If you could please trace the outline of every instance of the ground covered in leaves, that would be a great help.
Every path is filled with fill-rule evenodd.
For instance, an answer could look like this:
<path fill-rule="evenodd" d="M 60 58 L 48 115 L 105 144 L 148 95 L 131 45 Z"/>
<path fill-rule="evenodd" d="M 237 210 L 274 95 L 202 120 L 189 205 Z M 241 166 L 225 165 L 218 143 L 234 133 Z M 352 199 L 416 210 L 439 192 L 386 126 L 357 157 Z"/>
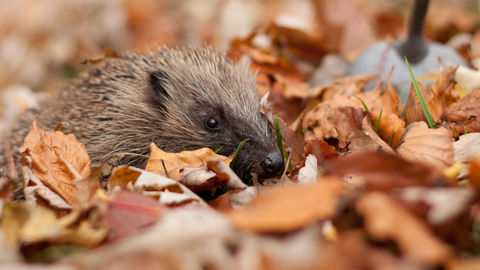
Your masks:
<path fill-rule="evenodd" d="M 0 178 L 0 266 L 26 270 L 42 263 L 51 269 L 351 269 L 480 269 L 480 73 L 476 69 L 480 55 L 480 31 L 475 30 L 479 21 L 466 15 L 456 20 L 438 16 L 427 20 L 427 33 L 430 38 L 451 45 L 461 53 L 469 67 L 440 67 L 427 76 L 418 77 L 418 89 L 411 89 L 407 103 L 400 103 L 401 96 L 390 82 L 377 83 L 374 75 L 346 77 L 344 71 L 362 44 L 369 45 L 376 39 L 400 36 L 405 22 L 394 8 L 358 13 L 349 1 L 307 1 L 315 12 L 309 29 L 302 20 L 272 19 L 249 31 L 246 36 L 229 40 L 227 47 L 229 57 L 235 60 L 247 55 L 252 59 L 252 70 L 257 72 L 257 90 L 263 98 L 263 111 L 276 131 L 287 167 L 279 178 L 260 180 L 255 176 L 247 186 L 229 167 L 236 157 L 221 156 L 209 149 L 171 153 L 164 152 L 153 143 L 146 168 L 120 167 L 92 167 L 85 147 L 71 134 L 42 130 L 34 123 L 20 150 L 24 155 L 22 160 L 24 201 L 14 201 L 16 175 Z M 158 24 L 152 3 L 143 0 L 122 5 L 128 15 L 133 49 L 148 41 L 160 42 L 143 33 L 146 22 Z M 228 40 L 228 35 L 205 31 L 210 27 L 204 26 L 202 40 Z M 433 6 L 437 14 L 467 12 L 458 6 L 446 10 Z M 121 12 L 113 4 L 96 12 Z M 330 10 L 346 15 L 342 21 L 331 17 Z M 235 13 L 225 6 L 218 15 L 226 16 Z M 180 33 L 184 30 L 158 27 L 152 29 Z M 361 91 L 369 82 L 373 82 L 370 91 Z M 179 8 L 163 21 L 178 16 Z M 7 98 L 21 93 L 5 91 Z M 421 106 L 424 101 L 430 117 Z"/>

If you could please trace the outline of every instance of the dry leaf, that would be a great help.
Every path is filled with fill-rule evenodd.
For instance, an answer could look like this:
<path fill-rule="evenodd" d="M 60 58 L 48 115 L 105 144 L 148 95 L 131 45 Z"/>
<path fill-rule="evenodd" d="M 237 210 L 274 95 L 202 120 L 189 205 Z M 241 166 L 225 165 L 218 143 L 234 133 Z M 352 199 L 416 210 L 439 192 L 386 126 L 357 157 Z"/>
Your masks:
<path fill-rule="evenodd" d="M 78 209 L 65 216 L 58 218 L 53 211 L 43 207 L 35 206 L 26 203 L 10 204 L 5 210 L 2 223 L 3 227 L 10 236 L 9 241 L 17 242 L 19 244 L 26 246 L 47 242 L 54 244 L 65 243 L 86 247 L 94 247 L 99 245 L 107 235 L 108 229 L 102 221 L 102 215 L 97 208 Z"/>
<path fill-rule="evenodd" d="M 292 231 L 309 225 L 316 221 L 328 219 L 334 216 L 339 198 L 347 189 L 342 182 L 337 179 L 326 178 L 318 180 L 315 184 L 307 185 L 293 185 L 282 187 L 274 187 L 265 191 L 260 193 L 246 208 L 229 212 L 228 216 L 236 227 L 246 230 L 258 232 L 267 232 L 276 233 Z"/>
<path fill-rule="evenodd" d="M 159 198 L 160 203 L 170 206 L 173 206 L 189 204 L 194 204 L 206 206 L 206 203 L 194 193 L 178 181 L 173 180 L 161 175 L 129 166 L 119 166 L 114 171 L 112 175 L 108 180 L 108 184 L 113 191 L 117 188 L 125 189 L 129 187 L 137 191 L 140 191 L 144 194 L 155 198 Z M 119 183 L 118 187 L 112 183 Z M 127 179 L 122 179 L 124 177 Z"/>
<path fill-rule="evenodd" d="M 356 179 L 360 176 L 367 190 L 375 190 L 388 191 L 403 187 L 422 186 L 432 187 L 435 186 L 449 186 L 455 184 L 452 180 L 444 177 L 439 171 L 432 168 L 421 163 L 408 161 L 395 154 L 375 151 L 367 151 L 353 153 L 339 158 L 335 160 L 326 160 L 326 173 L 330 175 L 335 175 L 341 177 L 348 177 L 354 175 Z"/>
<path fill-rule="evenodd" d="M 372 120 L 372 123 L 376 124 L 379 118 L 380 120 L 378 128 L 378 132 L 381 138 L 386 142 L 391 141 L 391 147 L 397 147 L 399 140 L 405 129 L 405 122 L 399 117 L 399 97 L 396 91 L 391 84 L 391 77 L 393 73 L 391 72 L 388 79 L 386 89 L 382 92 L 382 84 L 377 85 L 374 90 L 359 94 L 358 97 L 365 101 L 369 109 Z M 380 117 L 380 112 L 382 113 Z"/>
<path fill-rule="evenodd" d="M 302 156 L 305 145 L 305 142 L 302 136 L 299 132 L 294 132 L 285 124 L 281 118 L 278 118 L 279 127 L 281 135 L 289 151 L 289 156 L 291 165 L 295 167 L 302 161 Z"/>
<path fill-rule="evenodd" d="M 122 191 L 117 193 L 112 194 L 111 198 L 107 198 L 106 202 L 109 207 L 106 218 L 110 229 L 109 239 L 123 237 L 131 234 L 149 226 L 155 223 L 163 213 L 164 209 L 160 203 L 154 199 L 140 194 L 128 191 Z"/>
<path fill-rule="evenodd" d="M 23 190 L 25 197 L 26 201 L 35 204 L 46 204 L 46 206 L 50 208 L 63 210 L 72 209 L 71 205 L 66 202 L 62 197 L 44 185 L 41 180 L 36 177 L 29 166 L 23 166 L 23 174 L 25 186 Z"/>
<path fill-rule="evenodd" d="M 371 125 L 370 119 L 366 116 L 362 119 L 362 130 L 356 131 L 355 135 L 351 137 L 351 142 L 348 147 L 348 151 L 351 152 L 365 150 L 381 150 L 387 152 L 393 152 L 393 150 L 385 141 L 381 139 L 378 135 L 373 129 Z M 357 140 L 363 137 L 363 142 L 372 145 L 369 147 L 367 147 Z"/>
<path fill-rule="evenodd" d="M 425 102 L 432 117 L 435 122 L 441 118 L 441 116 L 449 105 L 459 100 L 458 92 L 454 89 L 454 84 L 451 79 L 456 69 L 449 67 L 446 71 L 439 75 L 435 84 L 428 88 L 424 85 L 420 83 L 419 84 L 420 89 Z M 410 92 L 410 96 L 406 106 L 405 115 L 406 123 L 408 124 L 419 121 L 427 121 L 415 90 L 412 85 Z"/>
<path fill-rule="evenodd" d="M 480 133 L 468 133 L 460 136 L 458 140 L 453 143 L 454 151 L 454 162 L 461 162 L 461 167 L 460 172 L 457 178 L 461 179 L 466 177 L 468 174 L 468 163 L 473 160 L 480 160 Z"/>
<path fill-rule="evenodd" d="M 180 179 L 183 167 L 205 167 L 208 160 L 213 159 L 219 159 L 229 166 L 231 159 L 217 154 L 212 150 L 208 148 L 203 148 L 193 151 L 185 151 L 178 153 L 171 153 L 165 152 L 160 149 L 153 143 L 150 146 L 151 155 L 144 170 L 153 172 L 167 177 L 176 180 Z"/>
<path fill-rule="evenodd" d="M 441 170 L 445 169 L 453 164 L 454 153 L 453 144 L 454 141 L 447 129 L 442 127 L 435 129 L 428 128 L 426 122 L 414 122 L 409 125 L 402 136 L 398 147 L 396 150 L 401 156 L 409 160 L 428 164 Z"/>
<path fill-rule="evenodd" d="M 363 110 L 351 107 L 333 107 L 328 104 L 323 103 L 312 110 L 306 113 L 302 124 L 305 129 L 305 140 L 320 140 L 334 138 L 339 140 L 338 144 L 340 148 L 345 148 L 353 135 L 354 131 L 361 128 L 361 122 L 365 115 Z"/>
<path fill-rule="evenodd" d="M 452 270 L 475 270 L 480 269 L 480 258 L 476 257 L 472 258 L 469 258 L 453 260 L 452 261 L 447 269 Z"/>
<path fill-rule="evenodd" d="M 365 226 L 368 233 L 375 239 L 381 241 L 393 240 L 398 246 L 401 252 L 408 258 L 418 262 L 434 266 L 448 261 L 453 255 L 449 246 L 443 243 L 435 237 L 425 224 L 391 199 L 387 195 L 377 192 L 373 192 L 365 195 L 356 202 L 356 209 L 364 218 Z"/>
<path fill-rule="evenodd" d="M 460 134 L 464 134 L 465 130 L 470 133 L 475 132 L 480 132 L 480 106 L 477 105 L 480 104 L 480 90 L 475 90 L 459 101 L 450 105 L 444 112 L 441 116 L 442 125 L 444 125 L 451 130 L 456 137 Z"/>
<path fill-rule="evenodd" d="M 31 156 L 32 161 L 31 165 L 32 171 L 46 186 L 54 191 L 70 204 L 76 202 L 77 190 L 74 181 L 90 175 L 90 160 L 87 152 L 85 146 L 78 141 L 73 134 L 66 135 L 59 131 L 53 132 L 46 132 L 40 129 L 35 120 L 30 132 L 25 139 L 24 145 L 20 151 Z"/>

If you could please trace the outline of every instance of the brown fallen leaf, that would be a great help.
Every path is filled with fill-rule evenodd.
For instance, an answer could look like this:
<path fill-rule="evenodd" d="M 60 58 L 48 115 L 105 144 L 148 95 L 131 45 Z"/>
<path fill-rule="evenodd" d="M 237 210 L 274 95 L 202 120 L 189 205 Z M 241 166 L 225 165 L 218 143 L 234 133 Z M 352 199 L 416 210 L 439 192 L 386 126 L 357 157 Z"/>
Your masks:
<path fill-rule="evenodd" d="M 78 181 L 90 174 L 90 160 L 87 152 L 85 146 L 78 141 L 73 134 L 66 135 L 59 131 L 51 132 L 46 132 L 39 128 L 35 120 L 30 132 L 25 139 L 24 144 L 20 151 L 27 155 L 31 156 L 31 168 L 33 173 L 49 188 L 58 194 L 70 204 L 76 203 L 77 190 L 74 181 Z"/>
<path fill-rule="evenodd" d="M 43 184 L 43 183 L 32 171 L 30 167 L 24 166 L 23 170 L 23 174 L 25 186 L 23 190 L 25 197 L 26 201 L 37 205 L 41 205 L 47 207 L 51 209 L 60 210 L 69 210 L 73 207 L 65 201 L 62 197 L 52 190 Z"/>
<path fill-rule="evenodd" d="M 109 208 L 106 217 L 106 219 L 110 229 L 109 239 L 111 240 L 123 237 L 134 233 L 155 223 L 162 214 L 165 209 L 158 201 L 150 197 L 144 196 L 138 193 L 127 191 L 123 191 L 112 194 L 110 197 L 105 199 L 105 201 Z"/>
<path fill-rule="evenodd" d="M 424 85 L 420 83 L 419 84 L 420 89 L 425 102 L 432 117 L 433 121 L 438 121 L 449 105 L 459 100 L 458 92 L 455 90 L 454 83 L 450 80 L 455 72 L 456 68 L 450 67 L 438 76 L 435 84 L 428 88 Z M 405 116 L 406 123 L 409 124 L 413 122 L 422 121 L 426 122 L 426 118 L 415 90 L 412 85 L 410 92 L 409 100 L 406 105 Z"/>
<path fill-rule="evenodd" d="M 305 149 L 300 162 L 288 173 L 288 177 L 294 182 L 298 180 L 298 177 L 301 169 L 306 167 L 307 159 L 311 154 L 315 158 L 316 164 L 309 164 L 309 167 L 314 170 L 316 175 L 318 174 L 318 168 L 324 160 L 331 158 L 335 158 L 339 155 L 336 151 L 334 146 L 330 145 L 322 140 L 309 140 L 305 146 Z"/>
<path fill-rule="evenodd" d="M 361 197 L 356 203 L 356 210 L 360 215 L 364 217 L 365 227 L 370 236 L 379 241 L 385 241 L 392 240 L 397 244 L 401 252 L 409 259 L 425 264 L 433 266 L 445 263 L 453 256 L 452 251 L 449 246 L 437 239 L 424 223 L 383 193 L 373 192 Z"/>
<path fill-rule="evenodd" d="M 428 128 L 426 122 L 414 122 L 409 124 L 406 129 L 400 140 L 399 145 L 396 150 L 398 154 L 405 158 L 414 162 L 421 162 L 437 168 L 441 170 L 445 169 L 453 164 L 454 152 L 453 143 L 454 141 L 449 132 L 446 128 L 442 127 L 435 129 Z"/>
<path fill-rule="evenodd" d="M 383 140 L 378 135 L 373 129 L 369 117 L 365 116 L 362 121 L 362 130 L 357 130 L 355 134 L 351 137 L 351 142 L 348 147 L 348 152 L 352 152 L 366 150 L 381 150 L 387 152 L 393 152 L 393 149 Z"/>
<path fill-rule="evenodd" d="M 320 140 L 333 138 L 338 140 L 338 146 L 341 148 L 346 148 L 355 130 L 361 129 L 362 121 L 366 113 L 360 109 L 349 107 L 333 107 L 328 104 L 323 104 L 306 113 L 302 124 L 305 131 L 305 140 Z"/>
<path fill-rule="evenodd" d="M 470 161 L 469 170 L 469 181 L 471 185 L 475 188 L 477 192 L 480 192 L 480 161 L 479 159 L 475 159 L 475 160 Z"/>
<path fill-rule="evenodd" d="M 206 168 L 193 168 L 187 167 L 183 169 L 181 178 L 178 181 L 194 192 L 210 191 L 212 195 L 217 189 L 217 188 L 226 186 L 232 189 L 244 189 L 247 187 L 231 168 L 222 161 L 218 159 L 208 159 Z"/>
<path fill-rule="evenodd" d="M 322 245 L 317 257 L 319 261 L 318 266 L 311 269 L 340 270 L 363 269 L 379 270 L 388 269 L 402 270 L 400 269 L 418 270 L 422 269 L 419 264 L 416 264 L 402 258 L 385 249 L 369 244 L 365 239 L 365 234 L 360 231 L 348 231 L 339 235 L 338 241 L 332 242 L 327 242 Z"/>
<path fill-rule="evenodd" d="M 472 258 L 459 259 L 453 260 L 452 260 L 451 264 L 450 262 L 447 269 L 450 270 L 475 270 L 480 269 L 480 258 L 476 257 Z"/>
<path fill-rule="evenodd" d="M 22 246 L 26 247 L 40 243 L 46 243 L 57 244 L 66 243 L 91 248 L 99 245 L 107 235 L 108 229 L 106 225 L 103 221 L 103 213 L 98 207 L 90 207 L 83 209 L 77 209 L 65 216 L 58 218 L 52 210 L 42 207 L 36 206 L 26 203 L 7 204 L 2 219 L 2 227 L 9 236 L 8 241 L 11 246 Z"/>
<path fill-rule="evenodd" d="M 305 142 L 302 136 L 299 132 L 295 132 L 290 129 L 284 122 L 281 118 L 278 118 L 279 127 L 281 135 L 289 151 L 290 164 L 294 167 L 302 161 L 302 155 L 304 151 Z"/>
<path fill-rule="evenodd" d="M 480 132 L 480 107 L 477 105 L 480 104 L 480 90 L 475 90 L 469 94 L 461 100 L 448 106 L 441 116 L 440 118 L 441 124 L 445 126 L 452 131 L 455 136 L 458 136 L 465 133 L 465 130 L 470 133 L 475 132 Z"/>
<path fill-rule="evenodd" d="M 206 203 L 199 197 L 181 183 L 161 175 L 129 166 L 118 166 L 113 172 L 112 176 L 109 178 L 108 183 L 110 190 L 114 190 L 118 189 L 123 190 L 127 189 L 138 191 L 145 195 L 158 199 L 160 203 L 169 206 L 175 206 L 188 204 L 206 206 Z M 117 185 L 113 184 L 115 183 L 120 183 Z M 127 178 L 122 180 L 123 177 Z"/>
<path fill-rule="evenodd" d="M 394 72 L 391 72 L 388 79 L 386 89 L 382 89 L 382 84 L 378 84 L 372 91 L 361 93 L 357 96 L 366 103 L 369 109 L 372 121 L 376 126 L 380 117 L 380 121 L 378 124 L 378 135 L 386 142 L 390 142 L 391 147 L 397 147 L 399 140 L 405 129 L 405 122 L 399 117 L 399 97 L 396 91 L 391 84 L 391 77 Z"/>
<path fill-rule="evenodd" d="M 473 221 L 471 211 L 476 195 L 475 189 L 469 186 L 462 186 L 460 187 L 446 187 L 431 188 L 419 187 L 403 188 L 393 192 L 396 200 L 400 200 L 404 206 L 406 206 L 410 212 L 426 222 L 439 238 L 447 242 L 455 249 L 468 249 L 472 244 L 472 231 Z"/>
<path fill-rule="evenodd" d="M 355 129 L 363 130 L 370 133 L 373 140 L 383 148 L 389 149 L 390 148 L 380 141 L 389 142 L 395 146 L 403 132 L 405 127 L 405 122 L 398 116 L 398 106 L 399 98 L 397 93 L 388 82 L 387 87 L 384 91 L 379 83 L 373 90 L 365 92 L 361 92 L 361 88 L 356 88 L 360 85 L 364 85 L 372 77 L 364 77 L 351 80 L 359 85 L 351 86 L 345 82 L 337 81 L 328 88 L 323 96 L 324 101 L 316 105 L 312 108 L 307 108 L 303 119 L 302 126 L 306 130 L 305 134 L 307 140 L 315 138 L 318 139 L 337 138 L 339 141 L 339 147 L 344 148 L 349 143 L 351 138 L 361 136 Z M 377 125 L 378 119 L 378 133 L 381 139 L 375 134 L 371 133 L 372 129 L 368 127 L 360 128 L 362 121 L 355 120 L 355 124 L 345 128 L 344 123 L 348 123 L 347 119 L 341 119 L 340 115 L 344 113 L 346 106 L 361 111 L 371 116 L 371 125 Z M 356 149 L 361 149 L 364 142 L 356 142 Z M 367 113 L 364 104 L 368 109 Z"/>
<path fill-rule="evenodd" d="M 339 198 L 346 190 L 346 186 L 342 182 L 337 179 L 327 178 L 321 178 L 315 184 L 307 185 L 293 185 L 282 187 L 277 186 L 260 193 L 247 207 L 241 210 L 235 210 L 227 213 L 228 217 L 233 223 L 238 228 L 250 231 L 261 232 L 280 233 L 295 230 L 309 225 L 317 221 L 328 219 L 334 216 Z"/>
<path fill-rule="evenodd" d="M 371 151 L 353 153 L 339 158 L 335 160 L 326 160 L 326 175 L 334 175 L 342 178 L 351 175 L 356 175 L 361 176 L 365 189 L 370 190 L 388 191 L 403 187 L 422 186 L 432 187 L 435 186 L 450 186 L 454 185 L 454 181 L 445 177 L 437 170 L 421 163 L 408 161 L 398 155 L 391 153 Z"/>
<path fill-rule="evenodd" d="M 231 190 L 217 197 L 216 199 L 208 201 L 209 205 L 216 210 L 222 212 L 228 212 L 234 209 L 241 209 L 248 205 L 258 194 L 257 188 L 253 186 L 250 186 L 244 189 Z"/>
<path fill-rule="evenodd" d="M 178 153 L 171 153 L 165 152 L 160 149 L 153 143 L 150 146 L 151 154 L 146 166 L 145 170 L 159 174 L 175 180 L 180 179 L 182 172 L 181 170 L 185 167 L 205 167 L 208 160 L 211 159 L 221 159 L 225 164 L 230 165 L 231 159 L 227 157 L 216 154 L 214 151 L 208 148 L 203 148 L 193 151 L 185 151 Z"/>

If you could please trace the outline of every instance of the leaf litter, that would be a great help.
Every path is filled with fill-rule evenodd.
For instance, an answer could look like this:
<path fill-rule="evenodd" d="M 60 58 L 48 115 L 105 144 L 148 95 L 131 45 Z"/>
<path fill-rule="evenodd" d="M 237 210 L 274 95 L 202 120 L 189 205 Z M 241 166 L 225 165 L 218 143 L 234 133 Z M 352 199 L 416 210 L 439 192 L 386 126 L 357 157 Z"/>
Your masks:
<path fill-rule="evenodd" d="M 313 20 L 315 32 L 271 21 L 263 24 L 245 37 L 233 40 L 227 55 L 237 61 L 246 55 L 250 57 L 252 71 L 256 72 L 257 90 L 262 97 L 266 92 L 264 112 L 278 129 L 289 165 L 280 179 L 252 180 L 253 185 L 247 185 L 228 167 L 233 157 L 224 157 L 209 149 L 168 153 L 150 144 L 150 157 L 144 169 L 125 165 L 117 166 L 106 176 L 101 174 L 101 168 L 91 166 L 85 147 L 71 134 L 43 131 L 34 123 L 22 149 L 22 189 L 26 201 L 14 201 L 15 186 L 9 177 L 0 177 L 1 226 L 0 231 L 0 262 L 10 267 L 27 267 L 31 262 L 53 262 L 49 266 L 65 269 L 112 269 L 136 267 L 170 269 L 474 269 L 480 268 L 480 209 L 478 201 L 480 189 L 480 158 L 478 96 L 478 72 L 454 67 L 444 68 L 430 85 L 420 85 L 420 90 L 433 119 L 440 128 L 432 129 L 427 126 L 424 112 L 415 91 L 410 91 L 409 101 L 404 105 L 389 80 L 363 92 L 368 82 L 375 80 L 374 76 L 334 77 L 322 85 L 313 85 L 312 76 L 328 55 L 353 60 L 360 44 L 367 45 L 391 27 L 398 36 L 399 16 L 391 11 L 371 11 L 378 28 L 370 27 L 361 13 L 344 2 L 332 3 L 319 1 L 310 7 L 323 17 Z M 478 35 L 471 18 L 465 18 L 460 25 L 452 19 L 431 19 L 434 24 L 472 32 L 476 36 L 466 54 L 471 64 L 478 62 Z M 140 12 L 148 0 L 126 5 L 136 30 L 154 21 L 155 12 Z M 133 47 L 149 37 L 142 32 L 137 32 Z M 443 38 L 446 33 L 434 28 L 429 30 L 432 37 Z M 343 20 L 336 19 L 327 11 L 334 9 L 345 15 Z"/>

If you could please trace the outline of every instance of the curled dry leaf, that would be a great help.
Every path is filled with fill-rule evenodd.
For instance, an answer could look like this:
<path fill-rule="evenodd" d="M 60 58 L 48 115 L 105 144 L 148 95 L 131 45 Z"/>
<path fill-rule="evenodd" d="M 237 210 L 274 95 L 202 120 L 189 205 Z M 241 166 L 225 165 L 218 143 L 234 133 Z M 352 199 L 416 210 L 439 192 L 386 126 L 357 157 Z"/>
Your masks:
<path fill-rule="evenodd" d="M 243 209 L 230 211 L 227 215 L 234 225 L 241 229 L 258 232 L 267 232 L 276 233 L 292 231 L 309 225 L 316 221 L 328 219 L 335 215 L 338 201 L 341 195 L 346 192 L 346 187 L 340 180 L 333 178 L 323 178 L 313 184 L 307 185 L 291 185 L 283 187 L 274 187 L 259 193 L 258 197 L 251 202 L 248 206 Z"/>
<path fill-rule="evenodd" d="M 242 181 L 233 171 L 229 166 L 220 160 L 216 159 L 211 159 L 207 161 L 207 167 L 216 174 L 217 178 L 221 181 L 226 181 L 226 185 L 230 188 L 235 189 L 243 189 L 247 188 L 247 184 L 246 186 Z"/>
<path fill-rule="evenodd" d="M 361 129 L 361 119 L 356 121 L 357 125 L 351 125 L 346 129 L 341 123 L 349 122 L 339 116 L 347 110 L 343 107 L 349 107 L 355 110 L 365 111 L 364 102 L 372 118 L 372 123 L 376 124 L 379 118 L 378 134 L 384 142 L 391 142 L 392 145 L 397 145 L 400 137 L 404 131 L 405 125 L 404 121 L 398 116 L 398 105 L 399 99 L 398 95 L 389 82 L 385 91 L 382 90 L 382 86 L 379 84 L 371 91 L 365 92 L 361 92 L 362 88 L 358 89 L 354 87 L 350 89 L 336 86 L 338 89 L 327 91 L 324 95 L 324 101 L 316 105 L 310 110 L 305 111 L 305 115 L 302 123 L 303 127 L 306 131 L 306 139 L 317 139 L 338 138 L 340 148 L 344 148 L 350 142 L 349 139 L 360 136 L 354 129 Z M 330 88 L 335 89 L 335 84 Z M 377 143 L 381 140 L 374 139 Z M 366 81 L 360 81 L 360 85 Z M 365 144 L 360 141 L 360 145 Z M 363 128 L 364 131 L 370 131 Z M 327 97 L 330 93 L 331 97 Z"/>
<path fill-rule="evenodd" d="M 27 246 L 46 242 L 58 244 L 66 243 L 91 248 L 99 245 L 107 235 L 108 229 L 102 221 L 103 215 L 99 208 L 77 209 L 65 216 L 58 218 L 54 212 L 46 208 L 31 205 L 27 203 L 8 204 L 2 218 L 3 228 L 9 236 L 8 241 L 15 246 Z"/>
<path fill-rule="evenodd" d="M 380 121 L 378 127 L 378 135 L 386 142 L 392 141 L 391 142 L 392 147 L 397 147 L 399 140 L 405 129 L 405 122 L 399 117 L 399 97 L 396 91 L 391 84 L 391 79 L 392 73 L 390 73 L 387 83 L 386 89 L 382 92 L 382 84 L 377 85 L 374 90 L 359 94 L 360 99 L 364 99 L 369 109 L 372 120 L 372 123 L 377 123 L 380 117 Z"/>
<path fill-rule="evenodd" d="M 432 117 L 433 121 L 439 120 L 447 107 L 451 104 L 459 100 L 458 92 L 455 90 L 454 83 L 450 80 L 455 72 L 456 68 L 449 67 L 446 71 L 439 75 L 435 84 L 428 88 L 424 85 L 420 83 L 419 84 L 420 89 L 425 102 Z M 409 100 L 406 105 L 405 116 L 406 123 L 408 124 L 419 121 L 427 121 L 415 90 L 412 85 L 410 92 Z"/>
<path fill-rule="evenodd" d="M 358 152 L 347 155 L 334 160 L 326 160 L 326 174 L 331 175 L 335 175 L 343 178 L 354 176 L 355 179 L 360 179 L 364 182 L 363 186 L 368 190 L 375 190 L 388 191 L 403 187 L 420 186 L 425 186 L 429 187 L 438 186 L 449 186 L 454 185 L 453 180 L 446 178 L 437 170 L 422 163 L 408 161 L 395 154 L 375 151 L 366 151 L 362 152 Z"/>
<path fill-rule="evenodd" d="M 281 135 L 285 143 L 289 150 L 289 156 L 291 165 L 294 167 L 302 161 L 302 156 L 305 145 L 305 142 L 302 136 L 299 132 L 295 132 L 290 129 L 281 118 L 278 118 L 279 127 Z"/>
<path fill-rule="evenodd" d="M 396 150 L 400 155 L 406 159 L 416 162 L 421 162 L 428 164 L 441 170 L 445 169 L 453 164 L 454 153 L 453 142 L 454 141 L 449 132 L 446 128 L 442 127 L 435 129 L 428 128 L 426 122 L 414 122 L 408 126 L 400 141 L 398 148 Z"/>
<path fill-rule="evenodd" d="M 440 118 L 442 125 L 443 125 L 450 129 L 455 136 L 462 134 L 466 131 L 470 133 L 475 132 L 480 132 L 480 106 L 478 106 L 480 103 L 480 90 L 475 90 L 459 101 L 450 105 L 443 113 Z"/>
<path fill-rule="evenodd" d="M 393 150 L 385 141 L 381 139 L 378 135 L 373 129 L 371 125 L 370 118 L 367 116 L 365 116 L 362 121 L 362 130 L 356 130 L 354 134 L 352 135 L 350 144 L 348 146 L 348 152 L 362 151 L 367 150 L 381 150 L 387 152 L 393 152 Z"/>
<path fill-rule="evenodd" d="M 332 138 L 338 139 L 338 146 L 341 148 L 345 148 L 349 142 L 355 130 L 361 129 L 361 123 L 366 113 L 360 109 L 351 107 L 333 107 L 325 103 L 323 103 L 306 113 L 303 122 L 303 126 L 305 129 L 305 140 L 320 140 Z"/>
<path fill-rule="evenodd" d="M 150 146 L 151 154 L 146 166 L 145 170 L 169 177 L 170 178 L 176 180 L 180 179 L 183 167 L 204 167 L 209 159 L 219 159 L 229 166 L 231 159 L 217 154 L 212 150 L 208 148 L 203 148 L 193 151 L 185 151 L 178 153 L 173 153 L 165 152 L 160 149 L 153 143 Z"/>
<path fill-rule="evenodd" d="M 437 239 L 424 223 L 383 193 L 373 192 L 362 196 L 356 203 L 356 210 L 364 219 L 366 230 L 374 239 L 381 241 L 393 240 L 398 246 L 401 252 L 408 258 L 418 262 L 434 266 L 448 261 L 453 255 L 448 245 Z"/>
<path fill-rule="evenodd" d="M 72 209 L 71 205 L 69 204 L 59 195 L 43 184 L 43 183 L 32 171 L 30 166 L 23 166 L 23 174 L 25 185 L 23 190 L 25 197 L 26 201 L 35 204 L 41 203 L 46 204 L 47 207 L 61 210 Z M 26 160 L 30 159 L 28 156 Z"/>
<path fill-rule="evenodd" d="M 66 135 L 59 131 L 51 132 L 46 132 L 39 128 L 35 120 L 30 132 L 25 139 L 24 144 L 21 150 L 24 154 L 31 156 L 31 167 L 32 171 L 45 185 L 59 195 L 70 204 L 76 202 L 77 190 L 74 181 L 77 181 L 89 175 L 90 171 L 90 160 L 88 154 L 84 145 L 77 140 L 73 134 Z"/>
<path fill-rule="evenodd" d="M 159 199 L 159 201 L 163 204 L 171 206 L 189 204 L 198 204 L 206 206 L 204 201 L 189 189 L 179 182 L 168 178 L 164 176 L 129 166 L 119 166 L 114 171 L 112 175 L 108 180 L 108 184 L 113 191 L 117 188 L 124 189 L 130 187 L 135 190 L 140 191 L 145 195 L 151 196 Z M 115 183 L 120 183 L 117 185 L 113 184 Z M 123 177 L 127 178 L 122 180 Z"/>
<path fill-rule="evenodd" d="M 228 165 L 227 165 L 222 161 L 218 159 L 211 159 L 207 161 L 207 168 L 184 168 L 181 177 L 178 181 L 186 186 L 194 192 L 209 191 L 213 194 L 219 186 L 226 186 L 232 189 L 244 189 L 247 187 Z"/>

